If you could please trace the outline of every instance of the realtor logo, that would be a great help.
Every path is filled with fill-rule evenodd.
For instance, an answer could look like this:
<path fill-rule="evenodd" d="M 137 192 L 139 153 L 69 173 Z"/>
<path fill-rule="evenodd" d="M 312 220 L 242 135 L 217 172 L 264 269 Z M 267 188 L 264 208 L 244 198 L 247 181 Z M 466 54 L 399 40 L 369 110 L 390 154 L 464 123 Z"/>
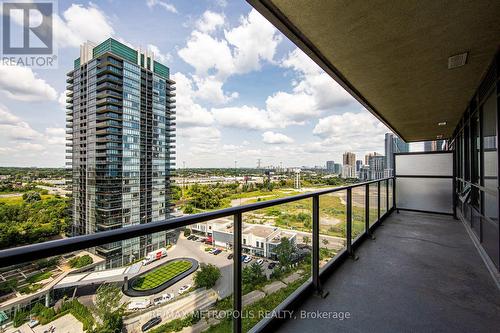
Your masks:
<path fill-rule="evenodd" d="M 17 65 L 35 67 L 54 67 L 54 63 L 57 58 L 54 52 L 53 21 L 54 7 L 54 3 L 49 1 L 37 2 L 18 2 L 14 1 L 2 2 L 2 63 L 5 65 Z"/>

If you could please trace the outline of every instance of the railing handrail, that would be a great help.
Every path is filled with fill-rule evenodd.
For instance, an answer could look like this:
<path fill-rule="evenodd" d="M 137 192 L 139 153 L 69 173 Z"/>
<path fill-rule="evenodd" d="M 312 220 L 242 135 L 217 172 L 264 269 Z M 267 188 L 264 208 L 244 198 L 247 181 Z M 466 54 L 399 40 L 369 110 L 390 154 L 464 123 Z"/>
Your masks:
<path fill-rule="evenodd" d="M 121 228 L 85 235 L 50 241 L 1 250 L 0 251 L 0 267 L 4 267 L 63 254 L 109 243 L 128 239 L 146 235 L 153 233 L 170 230 L 219 218 L 226 217 L 292 202 L 315 197 L 380 182 L 394 178 L 393 176 L 380 179 L 343 186 L 305 193 L 292 196 L 222 209 L 190 215 L 172 218 L 167 220 L 123 227 Z"/>

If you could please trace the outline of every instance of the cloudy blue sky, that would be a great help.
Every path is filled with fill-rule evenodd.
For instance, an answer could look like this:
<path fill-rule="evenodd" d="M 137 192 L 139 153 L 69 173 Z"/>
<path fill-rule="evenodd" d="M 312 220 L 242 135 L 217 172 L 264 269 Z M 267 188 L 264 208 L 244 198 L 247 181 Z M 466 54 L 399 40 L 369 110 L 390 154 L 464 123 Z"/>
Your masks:
<path fill-rule="evenodd" d="M 98 43 L 111 36 L 136 47 L 153 51 L 156 59 L 170 67 L 172 76 L 177 83 L 177 166 L 198 167 L 232 167 L 236 159 L 239 166 L 255 167 L 259 157 L 264 165 L 277 165 L 282 161 L 284 166 L 323 165 L 328 160 L 341 161 L 342 152 L 349 150 L 356 152 L 358 159 L 363 159 L 364 154 L 371 151 L 383 152 L 384 135 L 388 130 L 261 16 L 244 1 L 204 0 L 145 0 L 125 1 L 111 0 L 95 2 L 60 0 L 58 4 L 58 13 L 55 19 L 55 32 L 59 55 L 59 69 L 33 70 L 29 68 L 0 65 L 0 166 L 64 166 L 65 112 L 64 105 L 65 73 L 72 69 L 73 60 L 79 56 L 79 45 L 87 39 Z"/>

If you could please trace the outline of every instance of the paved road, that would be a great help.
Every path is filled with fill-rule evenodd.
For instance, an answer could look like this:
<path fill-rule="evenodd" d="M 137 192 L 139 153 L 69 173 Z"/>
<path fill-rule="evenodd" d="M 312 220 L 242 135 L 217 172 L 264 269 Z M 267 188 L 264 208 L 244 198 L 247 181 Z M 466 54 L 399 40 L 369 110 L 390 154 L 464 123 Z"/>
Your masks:
<path fill-rule="evenodd" d="M 221 277 L 217 282 L 213 289 L 219 294 L 219 297 L 224 298 L 232 293 L 232 276 L 233 269 L 232 260 L 227 259 L 227 256 L 232 252 L 224 251 L 218 255 L 213 255 L 204 251 L 205 246 L 201 243 L 188 240 L 182 235 L 180 235 L 175 246 L 168 254 L 168 258 L 183 257 L 190 257 L 199 261 L 200 265 L 203 263 L 208 264 L 212 264 L 218 267 L 221 271 Z M 167 289 L 167 292 L 177 292 L 180 287 L 186 283 L 193 284 L 192 281 L 194 274 L 192 274 Z"/>

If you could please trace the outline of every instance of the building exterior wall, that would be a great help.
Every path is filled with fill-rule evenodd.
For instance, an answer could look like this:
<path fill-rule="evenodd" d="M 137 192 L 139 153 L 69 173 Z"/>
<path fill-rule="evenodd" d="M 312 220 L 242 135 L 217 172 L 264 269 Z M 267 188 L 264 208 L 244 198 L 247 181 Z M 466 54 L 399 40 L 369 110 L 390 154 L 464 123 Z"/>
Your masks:
<path fill-rule="evenodd" d="M 355 166 L 356 156 L 354 153 L 350 152 L 345 152 L 343 155 L 343 165 L 346 165 Z"/>
<path fill-rule="evenodd" d="M 379 155 L 375 155 L 377 156 L 371 156 L 369 159 L 369 176 L 370 180 L 374 180 L 383 178 L 384 176 L 385 164 L 385 156 Z"/>
<path fill-rule="evenodd" d="M 68 73 L 68 110 L 67 114 L 68 142 L 72 172 L 73 200 L 73 235 L 83 235 L 133 225 L 163 220 L 169 217 L 171 205 L 170 180 L 173 156 L 172 148 L 175 116 L 175 100 L 171 99 L 174 82 L 169 79 L 167 68 L 159 63 L 157 73 L 151 69 L 156 62 L 148 55 L 144 55 L 112 39 L 95 46 L 86 44 L 82 48 L 81 57 L 75 61 L 75 69 Z M 146 253 L 165 245 L 170 237 L 164 232 L 96 247 L 96 252 L 105 257 L 107 267 L 118 267 L 145 256 Z"/>
<path fill-rule="evenodd" d="M 472 231 L 472 235 L 488 256 L 486 261 L 492 270 L 500 273 L 500 242 L 499 217 L 499 180 L 498 176 L 499 160 L 498 152 L 499 138 L 497 131 L 500 117 L 500 52 L 495 58 L 484 78 L 477 89 L 454 132 L 453 138 L 448 141 L 448 148 L 455 150 L 456 190 L 455 198 L 457 214 Z"/>
<path fill-rule="evenodd" d="M 394 159 L 394 153 L 400 153 L 409 152 L 409 144 L 405 142 L 398 137 L 391 133 L 385 133 L 385 169 L 386 169 L 385 173 L 385 177 L 389 177 L 393 175 L 394 165 L 393 157 Z"/>
<path fill-rule="evenodd" d="M 333 161 L 327 161 L 326 164 L 326 170 L 329 172 L 334 173 L 335 169 L 335 162 Z"/>

